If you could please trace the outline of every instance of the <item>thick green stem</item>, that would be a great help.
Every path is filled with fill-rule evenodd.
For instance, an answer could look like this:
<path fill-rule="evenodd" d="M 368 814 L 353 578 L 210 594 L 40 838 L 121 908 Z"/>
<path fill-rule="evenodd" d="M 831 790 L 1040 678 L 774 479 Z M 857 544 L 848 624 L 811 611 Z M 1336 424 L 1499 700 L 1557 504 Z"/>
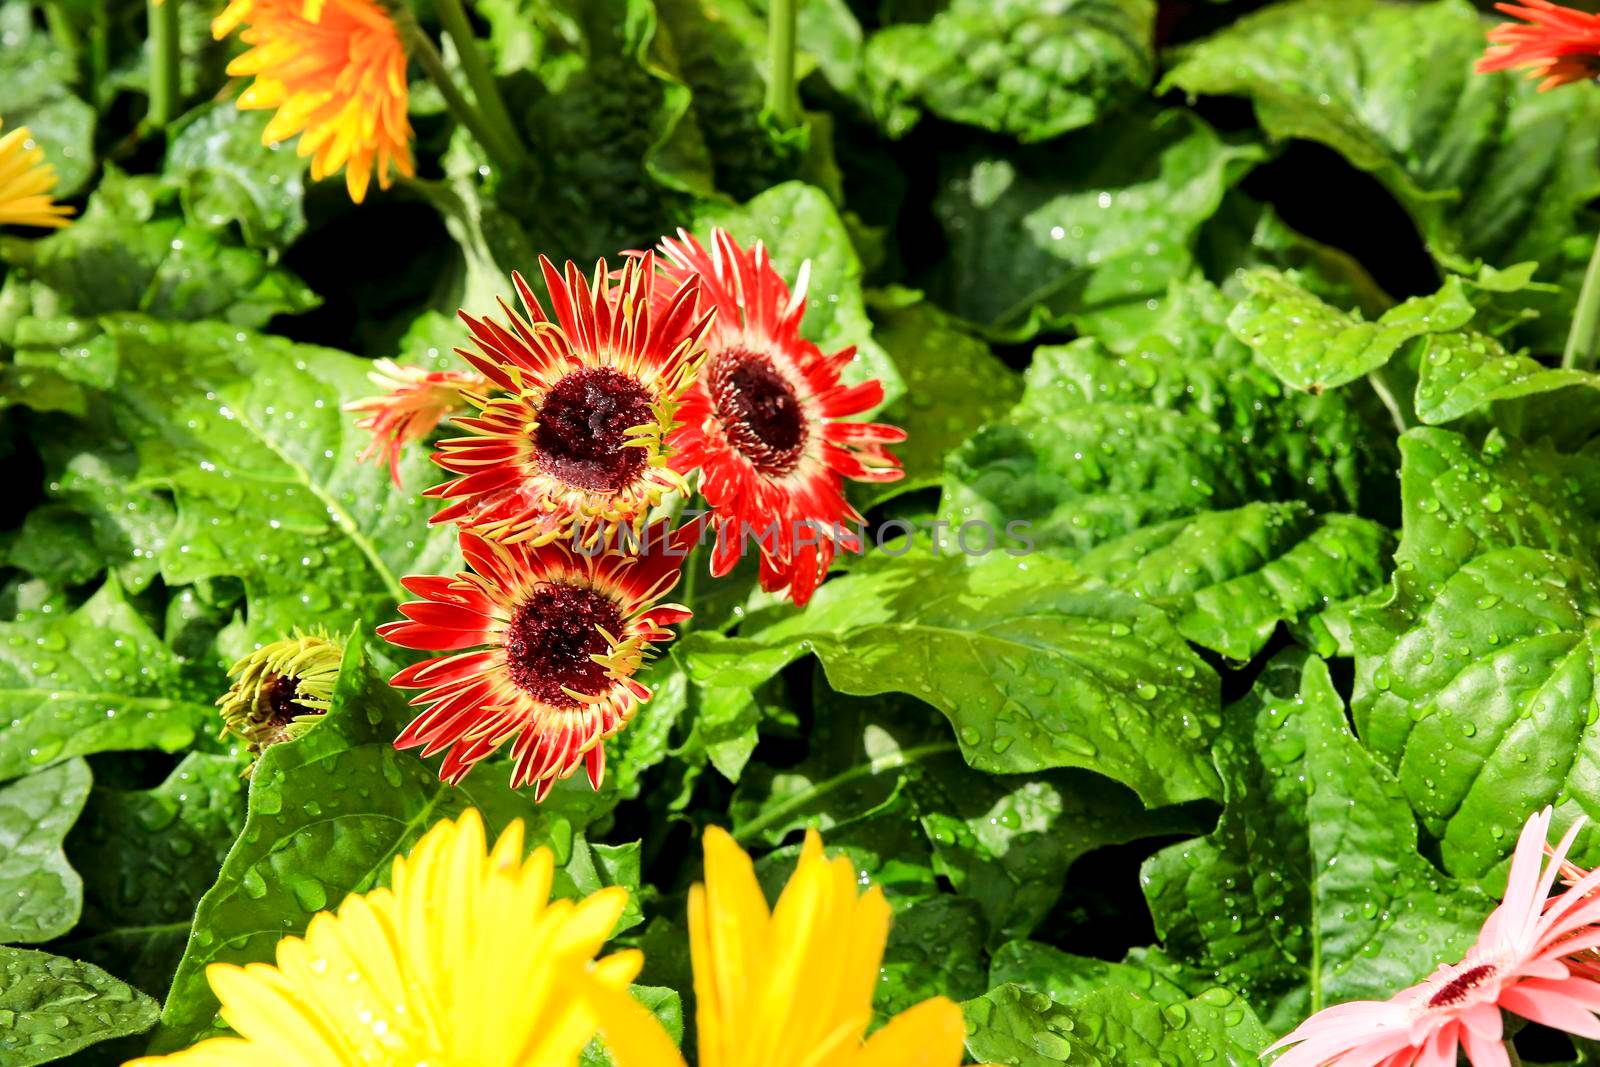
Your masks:
<path fill-rule="evenodd" d="M 180 79 L 179 0 L 147 0 L 148 25 L 151 47 L 148 124 L 158 127 L 165 127 L 176 117 L 179 105 Z"/>
<path fill-rule="evenodd" d="M 477 41 L 460 0 L 434 0 L 434 7 L 444 30 L 453 41 L 463 70 L 485 120 L 506 145 L 515 146 L 521 156 L 521 141 L 515 125 L 500 93 L 492 72 L 484 61 Z"/>
<path fill-rule="evenodd" d="M 781 129 L 792 128 L 798 124 L 800 116 L 798 93 L 795 78 L 796 0 L 769 0 L 768 19 L 769 38 L 768 69 L 768 81 L 765 102 L 766 109 Z"/>
<path fill-rule="evenodd" d="M 1518 1053 L 1512 1040 L 1508 1038 L 1503 1043 L 1509 1061 L 1510 1067 L 1523 1067 L 1523 1063 Z"/>
<path fill-rule="evenodd" d="M 1582 284 L 1562 360 L 1562 367 L 1594 370 L 1597 342 L 1600 338 L 1600 238 L 1598 238 Z"/>
<path fill-rule="evenodd" d="M 409 54 L 418 61 L 429 78 L 439 90 L 453 116 L 466 127 L 501 168 L 507 170 L 518 170 L 523 162 L 519 144 L 506 141 L 488 121 L 480 110 L 462 94 L 449 73 L 437 48 L 405 6 L 398 6 L 393 9 L 397 25 L 406 41 Z"/>

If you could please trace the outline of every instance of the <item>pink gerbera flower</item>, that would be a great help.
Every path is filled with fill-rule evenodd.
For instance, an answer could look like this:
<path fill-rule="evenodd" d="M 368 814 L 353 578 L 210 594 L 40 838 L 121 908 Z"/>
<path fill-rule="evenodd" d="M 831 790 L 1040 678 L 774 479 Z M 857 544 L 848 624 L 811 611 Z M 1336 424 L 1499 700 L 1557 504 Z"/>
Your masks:
<path fill-rule="evenodd" d="M 1556 898 L 1548 896 L 1582 821 L 1573 824 L 1545 864 L 1542 860 L 1553 810 L 1548 807 L 1528 819 L 1514 854 L 1503 902 L 1486 921 L 1475 945 L 1460 964 L 1440 967 L 1431 977 L 1385 1001 L 1355 1001 L 1319 1011 L 1266 1051 L 1294 1046 L 1273 1063 L 1281 1067 L 1454 1067 L 1460 1049 L 1475 1067 L 1508 1067 L 1510 1061 L 1503 1042 L 1501 1009 L 1578 1036 L 1600 1038 L 1600 984 L 1567 964 L 1565 957 L 1600 945 L 1600 897 L 1594 894 L 1600 875 L 1590 875 Z"/>

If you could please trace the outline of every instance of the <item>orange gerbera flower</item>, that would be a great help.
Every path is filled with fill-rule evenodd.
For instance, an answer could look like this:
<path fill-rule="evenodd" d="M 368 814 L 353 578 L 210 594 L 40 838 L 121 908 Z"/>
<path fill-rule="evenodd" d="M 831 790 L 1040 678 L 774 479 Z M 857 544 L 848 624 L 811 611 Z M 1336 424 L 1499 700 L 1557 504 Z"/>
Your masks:
<path fill-rule="evenodd" d="M 358 458 L 360 463 L 382 456 L 386 458 L 394 485 L 400 486 L 399 461 L 402 450 L 407 444 L 425 439 L 443 419 L 467 408 L 466 393 L 480 394 L 488 388 L 488 381 L 481 376 L 467 371 L 430 371 L 422 367 L 398 364 L 391 360 L 379 359 L 368 378 L 388 391 L 384 395 L 362 398 L 344 405 L 344 410 L 362 414 L 355 426 L 371 431 L 373 436 Z"/>
<path fill-rule="evenodd" d="M 1505 23 L 1489 31 L 1491 46 L 1475 68 L 1481 73 L 1526 68 L 1530 79 L 1542 77 L 1541 92 L 1571 82 L 1596 78 L 1600 73 L 1600 16 L 1558 5 L 1547 0 L 1524 0 L 1523 4 L 1498 3 L 1497 9 L 1528 24 Z"/>
<path fill-rule="evenodd" d="M 272 144 L 300 135 L 299 155 L 311 157 L 311 177 L 317 180 L 343 169 L 352 201 L 362 202 L 374 172 L 382 189 L 390 187 L 392 169 L 410 177 L 414 173 L 407 108 L 406 55 L 397 27 L 385 8 L 375 0 L 232 0 L 211 26 L 218 40 L 243 24 L 240 39 L 252 48 L 229 63 L 227 73 L 256 79 L 236 101 L 241 109 L 277 109 L 263 134 L 263 143 Z"/>

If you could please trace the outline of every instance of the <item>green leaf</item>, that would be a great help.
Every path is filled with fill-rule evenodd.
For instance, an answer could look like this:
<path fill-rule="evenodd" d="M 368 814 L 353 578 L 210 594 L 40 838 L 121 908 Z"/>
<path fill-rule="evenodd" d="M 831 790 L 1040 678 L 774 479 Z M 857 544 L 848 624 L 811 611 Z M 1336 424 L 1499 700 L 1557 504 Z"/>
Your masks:
<path fill-rule="evenodd" d="M 691 194 L 712 196 L 711 162 L 698 129 L 688 117 L 693 93 L 670 69 L 668 46 L 651 0 L 578 0 L 532 4 L 523 1 L 496 4 L 497 22 L 521 20 L 516 36 L 539 57 L 532 77 L 509 85 L 509 105 L 527 143 L 536 146 L 541 180 L 497 187 L 497 198 L 512 215 L 527 222 L 536 245 L 556 258 L 567 257 L 588 263 L 623 249 L 649 246 L 667 223 L 687 210 Z"/>
<path fill-rule="evenodd" d="M 95 166 L 94 137 L 96 119 L 95 110 L 72 93 L 76 75 L 71 57 L 35 23 L 31 3 L 9 0 L 0 7 L 0 33 L 5 45 L 5 63 L 0 66 L 0 100 L 5 100 L 4 133 L 26 125 L 47 161 L 55 168 L 57 183 L 53 192 L 58 200 L 77 193 L 91 176 Z"/>
<path fill-rule="evenodd" d="M 1511 354 L 1495 336 L 1495 299 L 1504 294 L 1522 301 L 1530 291 L 1526 272 L 1485 270 L 1473 281 L 1452 275 L 1437 294 L 1412 299 L 1387 311 L 1374 322 L 1325 303 L 1295 279 L 1267 270 L 1244 275 L 1243 284 L 1249 293 L 1228 320 L 1235 335 L 1254 350 L 1256 357 L 1291 387 L 1315 392 L 1342 386 L 1391 362 L 1399 353 L 1406 352 L 1405 367 L 1415 363 L 1417 381 L 1411 403 L 1417 417 L 1427 424 L 1446 423 L 1489 408 L 1494 402 L 1547 393 L 1573 386 L 1600 388 L 1600 375 L 1573 369 L 1551 369 L 1523 353 Z"/>
<path fill-rule="evenodd" d="M 239 757 L 191 752 L 155 789 L 131 790 L 97 787 L 67 843 L 68 856 L 85 877 L 85 907 L 82 921 L 64 947 L 74 956 L 110 969 L 151 995 L 165 994 L 187 942 L 197 900 L 210 888 L 243 826 L 245 782 Z"/>
<path fill-rule="evenodd" d="M 156 1002 L 94 966 L 32 950 L 0 946 L 0 1023 L 0 1057 L 8 1067 L 28 1067 L 58 1059 L 95 1043 L 148 1030 L 156 1023 L 159 1008 Z"/>
<path fill-rule="evenodd" d="M 1355 258 L 1340 249 L 1312 240 L 1288 226 L 1270 204 L 1261 203 L 1236 188 L 1225 197 L 1222 206 L 1200 233 L 1199 255 L 1206 277 L 1216 279 L 1227 295 L 1238 300 L 1248 295 L 1240 281 L 1251 270 L 1264 267 L 1292 273 L 1300 283 L 1328 303 L 1347 308 L 1357 307 L 1374 319 L 1390 308 L 1393 302 Z"/>
<path fill-rule="evenodd" d="M 763 118 L 766 89 L 766 31 L 764 22 L 736 0 L 654 0 L 665 38 L 670 42 L 672 71 L 692 90 L 690 118 L 705 142 L 714 183 L 718 191 L 743 200 L 784 179 L 795 177 L 808 139 L 826 139 L 827 130 L 816 123 L 797 140 Z M 806 57 L 800 55 L 796 78 L 804 77 Z"/>
<path fill-rule="evenodd" d="M 1518 73 L 1478 74 L 1473 69 L 1484 50 L 1483 19 L 1467 0 L 1404 4 L 1371 0 L 1295 0 L 1248 15 L 1201 42 L 1182 48 L 1161 86 L 1196 94 L 1249 96 L 1262 126 L 1275 138 L 1303 138 L 1323 143 L 1378 179 L 1404 206 L 1442 263 L 1479 258 L 1500 267 L 1537 260 L 1543 279 L 1560 282 L 1565 292 L 1529 299 L 1543 314 L 1530 337 L 1541 350 L 1559 350 L 1596 226 L 1587 204 L 1600 190 L 1600 89 L 1576 84 L 1571 92 L 1541 93 Z"/>
<path fill-rule="evenodd" d="M 886 349 L 905 382 L 905 393 L 875 417 L 907 431 L 907 440 L 893 449 L 904 465 L 905 475 L 901 481 L 857 486 L 856 496 L 863 506 L 873 506 L 893 496 L 939 484 L 946 455 L 985 423 L 999 418 L 1016 402 L 1021 392 L 1021 379 L 990 351 L 989 346 L 931 303 L 915 300 L 906 290 L 882 295 L 870 302 L 877 340 Z"/>
<path fill-rule="evenodd" d="M 368 360 L 209 323 L 160 323 L 137 317 L 107 319 L 106 329 L 117 345 L 121 371 L 112 416 L 121 437 L 132 443 L 139 457 L 137 486 L 169 489 L 174 497 L 178 516 L 161 549 L 162 575 L 170 585 L 229 575 L 243 579 L 250 600 L 249 631 L 263 641 L 322 620 L 335 629 L 384 621 L 405 596 L 398 579 L 406 573 L 449 573 L 457 560 L 454 531 L 426 525 L 434 506 L 417 492 L 433 476 L 424 448 L 409 449 L 400 468 L 406 489 L 395 489 L 383 464 L 360 464 L 355 459 L 370 437 L 340 405 L 372 392 Z"/>
<path fill-rule="evenodd" d="M 1207 285 L 1175 288 L 1163 323 L 1126 355 L 1113 355 L 1092 339 L 1037 349 L 1022 400 L 1005 419 L 988 424 L 948 458 L 940 515 L 953 526 L 980 522 L 996 529 L 1023 522 L 1035 548 L 1078 559 L 1080 568 L 1171 611 L 1185 637 L 1236 659 L 1247 659 L 1265 644 L 1279 620 L 1304 628 L 1327 601 L 1367 592 L 1380 584 L 1388 535 L 1369 520 L 1323 511 L 1362 500 L 1363 484 L 1384 459 L 1370 416 L 1351 397 L 1287 394 L 1221 326 L 1227 304 Z"/>
<path fill-rule="evenodd" d="M 1147 804 L 1156 805 L 1216 795 L 1216 780 L 1205 753 L 1216 722 L 1217 676 L 1188 647 L 1161 612 L 1085 578 L 1066 562 L 1036 556 L 1019 560 L 1000 557 L 969 567 L 960 560 L 906 557 L 825 584 L 806 611 L 735 640 L 695 633 L 680 647 L 695 681 L 714 686 L 752 686 L 808 650 L 819 655 L 832 688 L 854 696 L 901 692 L 932 704 L 950 720 L 967 761 L 981 771 L 1016 773 L 1075 766 L 1097 771 L 1132 787 Z"/>
<path fill-rule="evenodd" d="M 870 700 L 834 695 L 819 677 L 814 724 L 807 733 L 810 755 L 796 766 L 780 769 L 758 761 L 744 773 L 730 807 L 733 832 L 742 840 L 761 839 L 776 845 L 801 826 L 819 829 L 831 842 L 835 828 L 894 813 L 917 823 L 932 848 L 932 870 L 979 907 L 981 942 L 1026 936 L 1054 906 L 1072 863 L 1096 848 L 1149 836 L 1198 830 L 1205 824 L 1184 808 L 1147 811 L 1134 793 L 1086 771 L 1064 770 L 1025 775 L 993 776 L 969 768 L 943 720 L 924 704 L 900 695 Z"/>
<path fill-rule="evenodd" d="M 207 964 L 270 961 L 281 937 L 302 933 L 314 913 L 337 906 L 346 895 L 386 884 L 392 864 L 432 824 L 475 806 L 483 815 L 491 841 L 515 817 L 528 824 L 528 845 L 551 844 L 562 867 L 573 856 L 575 825 L 564 797 L 579 787 L 559 788 L 543 805 L 535 806 L 530 794 L 510 791 L 504 765 L 482 767 L 460 787 L 443 784 L 424 761 L 395 751 L 391 741 L 411 715 L 403 699 L 367 666 L 359 635 L 349 641 L 330 712 L 316 727 L 298 740 L 268 748 L 251 779 L 244 830 L 197 907 L 192 932 L 172 983 L 153 1050 L 170 1052 L 211 1034 L 218 1004 L 203 975 Z M 570 885 L 606 880 L 598 863 L 619 861 L 583 850 L 583 866 L 566 874 Z"/>
<path fill-rule="evenodd" d="M 305 230 L 303 203 L 309 158 L 299 155 L 292 144 L 263 145 L 261 135 L 271 117 L 269 112 L 240 110 L 232 100 L 218 100 L 190 113 L 176 130 L 166 155 L 165 177 L 179 186 L 185 215 L 191 223 L 211 231 L 237 223 L 248 246 L 281 250 L 289 245 Z"/>
<path fill-rule="evenodd" d="M 1058 1004 L 1042 993 L 1031 993 L 1015 985 L 1005 985 L 963 1004 L 969 1031 L 967 1051 L 980 1062 L 1007 1063 L 1022 1067 L 1046 1067 L 1057 1064 L 1086 1067 L 1114 1067 L 1129 1063 L 1159 1063 L 1176 1067 L 1250 1067 L 1267 1043 L 1267 1035 L 1253 1013 L 1229 991 L 1217 986 L 1190 1000 L 1163 1004 L 1125 990 L 1110 989 L 1088 995 L 1069 1006 Z"/>
<path fill-rule="evenodd" d="M 902 136 L 918 122 L 919 106 L 940 117 L 1015 136 L 1025 142 L 1044 141 L 1092 123 L 1144 94 L 1154 77 L 1154 0 L 947 0 L 927 22 L 886 27 L 868 38 L 863 61 L 873 112 L 892 137 Z"/>
<path fill-rule="evenodd" d="M 936 995 L 961 1000 L 980 995 L 986 989 L 983 962 L 986 924 L 975 901 L 942 895 L 910 904 L 895 913 L 879 972 L 879 980 L 874 993 L 874 1012 L 883 1021 Z"/>
<path fill-rule="evenodd" d="M 1180 632 L 1191 641 L 1236 660 L 1247 660 L 1265 646 L 1280 620 L 1305 628 L 1328 602 L 1364 594 L 1381 586 L 1385 575 L 1383 561 L 1393 542 L 1388 531 L 1377 524 L 1348 514 L 1319 514 L 1303 503 L 1257 504 L 1226 511 L 1206 512 L 1144 528 L 1101 545 L 1079 558 L 1079 567 L 1170 611 Z"/>
<path fill-rule="evenodd" d="M 57 291 L 75 313 L 88 316 L 117 311 L 139 311 L 163 318 L 183 320 L 215 318 L 250 327 L 260 327 L 276 314 L 304 312 L 317 305 L 319 299 L 297 278 L 280 267 L 272 266 L 262 252 L 227 244 L 211 231 L 158 211 L 172 191 L 154 176 L 129 177 L 109 168 L 82 217 L 68 227 L 11 253 L 28 273 Z"/>
<path fill-rule="evenodd" d="M 1228 802 L 1215 834 L 1167 848 L 1146 862 L 1142 879 L 1156 927 L 1168 952 L 1243 994 L 1274 1033 L 1282 1033 L 1311 1012 L 1357 998 L 1385 998 L 1425 977 L 1440 962 L 1457 960 L 1474 939 L 1494 903 L 1478 891 L 1441 876 L 1417 851 L 1417 830 L 1399 785 L 1352 737 L 1324 661 L 1293 651 L 1274 659 L 1249 695 L 1229 709 L 1216 751 Z"/>
<path fill-rule="evenodd" d="M 63 840 L 82 809 L 93 781 L 86 762 L 76 759 L 0 787 L 0 942 L 43 942 L 66 933 L 77 922 L 82 901 L 82 882 L 62 849 Z"/>
<path fill-rule="evenodd" d="M 1410 803 L 1439 844 L 1446 870 L 1493 885 L 1527 814 L 1553 802 L 1560 822 L 1594 810 L 1588 770 L 1599 748 L 1594 619 L 1600 616 L 1600 562 L 1595 558 L 1595 521 L 1600 492 L 1590 455 L 1564 456 L 1544 446 L 1512 447 L 1493 434 L 1480 452 L 1463 436 L 1437 429 L 1418 429 L 1402 438 L 1403 531 L 1396 557 L 1393 598 L 1357 612 L 1358 685 L 1354 705 L 1362 739 L 1393 768 Z M 1591 838 L 1580 852 L 1591 860 L 1598 854 Z"/>
<path fill-rule="evenodd" d="M 37 442 L 46 473 L 45 489 L 50 498 L 87 522 L 89 539 L 103 566 L 110 566 L 125 589 L 138 594 L 148 587 L 159 571 L 160 557 L 177 518 L 170 498 L 156 490 L 135 485 L 139 461 L 132 447 L 87 425 L 63 426 Z"/>
<path fill-rule="evenodd" d="M 1347 384 L 1385 365 L 1406 343 L 1426 334 L 1458 330 L 1475 315 L 1459 278 L 1452 277 L 1437 295 L 1413 298 L 1384 313 L 1376 322 L 1366 323 L 1358 313 L 1350 313 L 1326 305 L 1286 277 L 1275 272 L 1263 271 L 1247 276 L 1245 283 L 1249 295 L 1229 317 L 1229 328 L 1284 382 L 1294 389 L 1317 392 Z"/>
<path fill-rule="evenodd" d="M 792 287 L 805 260 L 811 261 L 807 307 L 800 331 L 828 354 L 854 344 L 858 354 L 843 376 L 849 383 L 877 377 L 884 385 L 886 403 L 895 401 L 905 388 L 892 360 L 873 336 L 862 291 L 862 265 L 837 209 L 818 188 L 799 182 L 786 182 L 764 192 L 740 206 L 706 206 L 696 213 L 694 230 L 703 242 L 712 226 L 721 226 L 745 247 L 763 240 L 775 269 Z"/>
<path fill-rule="evenodd" d="M 944 169 L 934 207 L 949 244 L 949 256 L 929 294 L 957 314 L 1006 339 L 1023 340 L 1041 331 L 1068 326 L 1104 337 L 1126 337 L 1149 324 L 1171 281 L 1193 274 L 1198 231 L 1218 209 L 1227 191 L 1264 157 L 1258 146 L 1229 144 L 1199 118 L 1182 110 L 1139 116 L 1005 157 L 957 157 Z"/>
<path fill-rule="evenodd" d="M 1123 963 L 1070 954 L 1048 944 L 1030 941 L 1012 941 L 1000 947 L 991 958 L 989 980 L 991 986 L 1013 984 L 1029 991 L 1043 993 L 1058 1003 L 1071 1004 L 1101 990 L 1119 989 L 1161 1004 L 1177 1003 L 1188 999 L 1190 993 L 1170 976 L 1177 965 L 1163 956 L 1158 949 L 1132 951 Z"/>
<path fill-rule="evenodd" d="M 1575 385 L 1600 390 L 1600 374 L 1571 368 L 1548 368 L 1524 353 L 1509 353 L 1497 339 L 1477 332 L 1459 331 L 1430 337 L 1421 355 L 1415 402 L 1418 417 L 1430 425 L 1444 424 L 1489 407 L 1492 403 L 1561 390 Z"/>
<path fill-rule="evenodd" d="M 0 781 L 73 757 L 108 750 L 154 748 L 175 751 L 188 745 L 215 721 L 213 678 L 187 669 L 184 662 L 167 648 L 126 600 L 114 581 L 107 581 L 86 603 L 68 615 L 55 610 L 0 626 L 0 718 L 11 725 L 0 733 Z"/>

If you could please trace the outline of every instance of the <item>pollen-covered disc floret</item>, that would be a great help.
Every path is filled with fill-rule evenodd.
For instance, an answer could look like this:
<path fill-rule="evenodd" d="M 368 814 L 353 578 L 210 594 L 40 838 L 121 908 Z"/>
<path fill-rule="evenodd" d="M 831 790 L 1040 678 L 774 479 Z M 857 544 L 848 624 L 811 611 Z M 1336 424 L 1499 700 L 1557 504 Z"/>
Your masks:
<path fill-rule="evenodd" d="M 635 677 L 656 643 L 672 638 L 666 627 L 689 617 L 688 608 L 659 602 L 677 583 L 683 558 L 700 533 L 700 523 L 672 531 L 660 521 L 635 545 L 628 527 L 612 527 L 601 541 L 581 549 L 566 542 L 503 544 L 463 530 L 460 545 L 471 570 L 448 577 L 414 576 L 403 579 L 404 586 L 424 599 L 400 605 L 407 621 L 388 623 L 377 632 L 399 646 L 452 653 L 404 669 L 391 680 L 396 687 L 425 690 L 411 702 L 429 707 L 396 739 L 397 748 L 422 747 L 425 758 L 447 749 L 440 777 L 453 784 L 507 741 L 511 742 L 513 788 L 534 783 L 538 800 L 582 763 L 594 788 L 599 788 L 605 770 L 604 741 L 622 729 L 652 692 Z"/>
<path fill-rule="evenodd" d="M 846 420 L 883 402 L 883 385 L 874 379 L 850 386 L 840 376 L 856 355 L 853 346 L 828 355 L 799 334 L 805 307 L 806 267 L 793 293 L 774 267 L 761 243 L 743 249 L 723 230 L 713 230 L 710 251 L 685 232 L 660 243 L 662 273 L 674 283 L 698 279 L 703 304 L 717 313 L 706 338 L 707 362 L 679 412 L 680 427 L 669 437 L 673 468 L 686 474 L 699 470 L 699 489 L 713 510 L 717 538 L 711 561 L 712 575 L 725 575 L 744 551 L 760 552 L 762 586 L 770 591 L 786 589 L 795 603 L 804 604 L 824 577 L 838 549 L 858 550 L 859 538 L 849 529 L 862 518 L 844 497 L 843 480 L 892 481 L 902 476 L 899 463 L 885 446 L 904 440 L 904 431 L 890 425 Z"/>
<path fill-rule="evenodd" d="M 469 397 L 482 411 L 453 423 L 471 436 L 442 440 L 434 460 L 459 477 L 428 490 L 428 495 L 455 501 L 433 517 L 505 542 L 543 542 L 617 523 L 639 525 L 669 490 L 683 490 L 685 480 L 669 466 L 667 440 L 682 397 L 705 354 L 701 342 L 708 320 L 697 312 L 697 285 L 692 279 L 663 292 L 650 257 L 629 262 L 613 283 L 601 263 L 589 281 L 569 262 L 564 275 L 542 256 L 540 263 L 555 320 L 551 320 L 521 275 L 512 275 L 526 317 L 500 302 L 509 324 L 462 314 L 479 351 L 459 353 L 487 378 L 494 392 L 484 399 Z"/>
<path fill-rule="evenodd" d="M 1385 1001 L 1355 1001 L 1320 1010 L 1267 1051 L 1288 1047 L 1273 1067 L 1339 1067 L 1343 1065 L 1455 1065 L 1459 1049 L 1475 1067 L 1504 1067 L 1503 1011 L 1579 1036 L 1600 1039 L 1600 987 L 1588 969 L 1572 962 L 1600 944 L 1600 872 L 1585 875 L 1563 893 L 1552 897 L 1551 890 L 1583 821 L 1574 824 L 1542 864 L 1552 813 L 1548 807 L 1528 819 L 1514 853 L 1503 901 L 1486 921 L 1474 946 L 1460 964 L 1440 967 L 1431 977 Z"/>
<path fill-rule="evenodd" d="M 435 1065 L 441 1067 L 576 1067 L 597 1025 L 578 983 L 625 993 L 643 963 L 636 949 L 595 958 L 615 928 L 629 897 L 625 889 L 610 886 L 579 900 L 551 899 L 556 860 L 548 847 L 538 846 L 524 857 L 524 827 L 512 821 L 490 849 L 480 813 L 470 808 L 455 821 L 437 822 L 393 868 L 389 886 L 346 897 L 336 910 L 316 913 L 301 937 L 287 936 L 276 945 L 275 963 L 213 964 L 205 971 L 224 1021 L 237 1036 L 211 1038 L 178 1053 L 135 1060 L 128 1067 L 350 1067 L 354 1065 Z"/>
<path fill-rule="evenodd" d="M 387 461 L 394 484 L 400 487 L 399 460 L 405 445 L 426 439 L 443 419 L 467 409 L 467 394 L 480 395 L 489 387 L 482 375 L 466 371 L 431 371 L 422 367 L 398 364 L 391 360 L 379 359 L 368 378 L 387 391 L 382 395 L 364 398 L 346 404 L 343 410 L 360 414 L 355 426 L 372 432 L 372 438 L 357 458 L 363 462 L 382 456 Z"/>
<path fill-rule="evenodd" d="M 57 183 L 55 169 L 47 162 L 28 127 L 20 127 L 0 136 L 0 224 L 56 228 L 66 226 L 73 211 L 71 207 L 55 203 L 51 194 Z"/>
<path fill-rule="evenodd" d="M 405 50 L 391 13 L 376 0 L 232 0 L 211 26 L 217 40 L 243 25 L 239 40 L 252 47 L 229 63 L 227 74 L 255 79 L 236 102 L 241 109 L 273 109 L 276 113 L 263 132 L 262 142 L 269 145 L 299 136 L 298 155 L 311 157 L 310 175 L 315 181 L 343 170 L 351 200 L 361 203 L 375 174 L 381 189 L 390 187 L 393 171 L 413 176 Z"/>
<path fill-rule="evenodd" d="M 1540 91 L 1548 90 L 1571 82 L 1594 79 L 1600 75 L 1600 15 L 1556 4 L 1546 0 L 1523 0 L 1519 3 L 1497 3 L 1497 10 L 1523 21 L 1503 23 L 1488 31 L 1490 46 L 1475 68 L 1481 73 L 1518 69 L 1526 69 L 1528 78 L 1541 78 Z"/>
<path fill-rule="evenodd" d="M 269 643 L 239 659 L 228 671 L 235 682 L 217 701 L 224 723 L 223 735 L 234 734 L 245 740 L 251 752 L 258 753 L 273 745 L 298 738 L 315 726 L 329 709 L 344 653 L 343 638 L 318 628 L 308 633 L 296 629 L 291 637 Z"/>

